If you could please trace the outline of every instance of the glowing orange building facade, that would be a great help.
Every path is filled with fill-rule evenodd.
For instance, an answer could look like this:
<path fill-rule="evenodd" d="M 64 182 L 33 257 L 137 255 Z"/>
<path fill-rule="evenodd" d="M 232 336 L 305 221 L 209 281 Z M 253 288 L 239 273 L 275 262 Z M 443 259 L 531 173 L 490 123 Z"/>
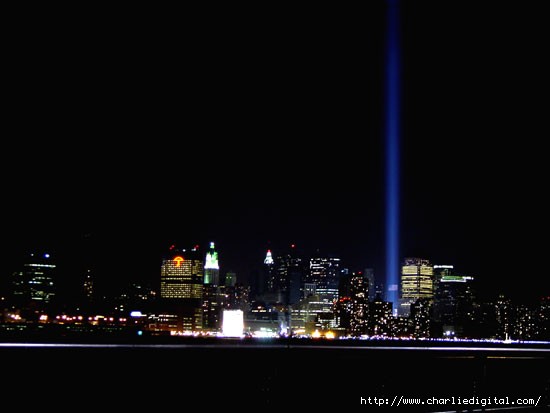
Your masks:
<path fill-rule="evenodd" d="M 189 256 L 186 258 L 180 252 L 177 255 L 163 260 L 161 268 L 161 281 L 160 290 L 161 298 L 172 299 L 202 299 L 203 281 L 204 268 L 202 260 L 193 258 Z"/>
<path fill-rule="evenodd" d="M 160 297 L 163 303 L 163 309 L 168 311 L 171 315 L 173 321 L 177 321 L 177 328 L 173 322 L 161 329 L 165 330 L 190 331 L 202 330 L 202 310 L 203 290 L 204 268 L 203 256 L 198 251 L 198 246 L 189 250 L 182 249 L 182 250 L 171 249 L 170 254 L 163 259 L 161 267 L 160 288 Z"/>

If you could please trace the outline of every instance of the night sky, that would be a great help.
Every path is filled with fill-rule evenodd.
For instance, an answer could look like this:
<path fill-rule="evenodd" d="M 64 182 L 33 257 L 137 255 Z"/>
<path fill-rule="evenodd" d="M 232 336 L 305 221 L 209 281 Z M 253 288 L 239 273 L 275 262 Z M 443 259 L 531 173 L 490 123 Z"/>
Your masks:
<path fill-rule="evenodd" d="M 69 263 L 90 252 L 103 284 L 135 279 L 157 280 L 161 255 L 171 244 L 188 245 L 216 241 L 223 270 L 233 269 L 243 281 L 251 269 L 261 263 L 267 247 L 278 250 L 293 242 L 306 253 L 317 249 L 340 256 L 351 270 L 373 267 L 378 276 L 384 275 L 384 58 L 384 2 L 368 2 L 361 11 L 318 9 L 250 13 L 222 10 L 123 10 L 76 12 L 71 20 L 51 9 L 14 12 L 4 59 L 4 148 L 1 161 L 3 189 L 3 276 L 9 273 L 23 252 L 42 244 L 65 258 L 64 275 L 72 277 Z M 548 27 L 534 3 L 500 3 L 415 1 L 402 4 L 403 78 L 401 256 L 421 256 L 440 264 L 454 264 L 458 271 L 476 277 L 484 294 L 503 292 L 526 298 L 548 295 L 545 266 L 547 229 L 546 165 L 548 66 L 546 62 Z"/>

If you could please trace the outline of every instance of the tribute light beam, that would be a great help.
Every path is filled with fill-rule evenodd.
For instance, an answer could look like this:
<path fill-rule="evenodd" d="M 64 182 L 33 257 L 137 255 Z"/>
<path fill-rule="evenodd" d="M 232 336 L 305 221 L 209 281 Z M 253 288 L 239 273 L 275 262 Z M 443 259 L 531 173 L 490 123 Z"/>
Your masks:
<path fill-rule="evenodd" d="M 385 89 L 385 125 L 386 143 L 385 147 L 386 163 L 386 269 L 386 300 L 392 303 L 394 316 L 396 314 L 399 301 L 398 290 L 399 264 L 399 237 L 400 193 L 400 127 L 400 55 L 399 32 L 399 0 L 387 0 L 387 17 L 385 66 L 386 70 Z"/>

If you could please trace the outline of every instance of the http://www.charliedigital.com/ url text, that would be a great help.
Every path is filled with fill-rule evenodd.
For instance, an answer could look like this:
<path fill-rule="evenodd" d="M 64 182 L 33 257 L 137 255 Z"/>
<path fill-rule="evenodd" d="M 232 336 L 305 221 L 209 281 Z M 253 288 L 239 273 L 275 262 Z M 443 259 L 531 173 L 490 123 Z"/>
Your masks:
<path fill-rule="evenodd" d="M 487 397 L 459 397 L 455 396 L 447 397 L 423 397 L 421 398 L 396 395 L 392 397 L 360 396 L 360 405 L 384 407 L 426 406 L 455 407 L 461 406 L 462 408 L 491 407 L 524 407 L 528 406 L 537 407 L 541 399 L 541 396 L 529 397 L 499 397 L 495 396 Z"/>

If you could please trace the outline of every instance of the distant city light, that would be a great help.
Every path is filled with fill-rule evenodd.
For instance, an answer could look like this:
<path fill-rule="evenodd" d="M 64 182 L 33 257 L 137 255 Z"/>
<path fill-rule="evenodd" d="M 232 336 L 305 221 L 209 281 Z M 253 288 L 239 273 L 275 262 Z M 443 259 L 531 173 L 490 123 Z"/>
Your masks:
<path fill-rule="evenodd" d="M 276 332 L 275 332 L 262 329 L 258 331 L 256 331 L 252 334 L 254 338 L 275 338 L 279 336 Z"/>

